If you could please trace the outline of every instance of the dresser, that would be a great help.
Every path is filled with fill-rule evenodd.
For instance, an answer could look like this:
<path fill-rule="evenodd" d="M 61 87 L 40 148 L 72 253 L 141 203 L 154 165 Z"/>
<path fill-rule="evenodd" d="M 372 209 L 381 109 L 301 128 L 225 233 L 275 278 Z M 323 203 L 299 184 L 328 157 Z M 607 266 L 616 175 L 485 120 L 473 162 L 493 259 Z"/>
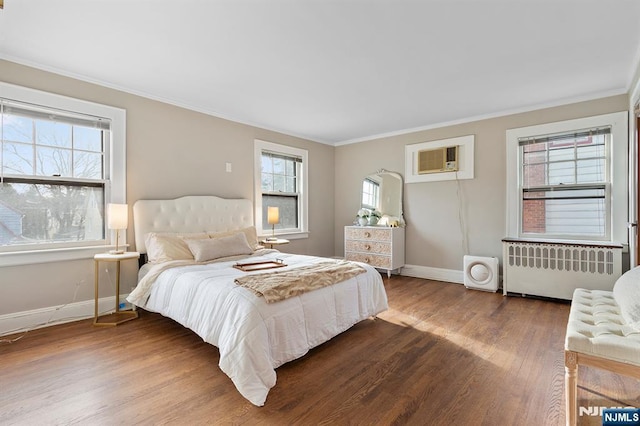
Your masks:
<path fill-rule="evenodd" d="M 386 270 L 389 278 L 391 275 L 391 271 L 401 268 L 405 265 L 405 228 L 399 227 L 357 226 L 345 226 L 344 236 L 345 246 L 345 259 L 366 263 L 378 269 Z"/>

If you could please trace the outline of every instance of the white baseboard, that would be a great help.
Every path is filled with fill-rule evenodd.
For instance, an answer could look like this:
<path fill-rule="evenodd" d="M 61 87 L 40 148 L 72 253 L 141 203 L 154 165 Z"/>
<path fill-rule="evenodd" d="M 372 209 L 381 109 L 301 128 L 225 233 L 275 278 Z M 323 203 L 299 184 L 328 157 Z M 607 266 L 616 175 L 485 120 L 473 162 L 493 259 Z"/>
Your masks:
<path fill-rule="evenodd" d="M 92 300 L 70 303 L 69 304 L 13 313 L 0 316 L 0 336 L 28 331 L 35 329 L 94 317 L 94 300 Z M 108 313 L 114 311 L 115 307 L 115 296 L 112 296 L 99 299 L 98 310 L 100 314 Z M 131 309 L 131 305 L 126 301 L 124 309 Z M 120 295 L 120 300 L 124 301 L 128 294 L 124 295 Z"/>
<path fill-rule="evenodd" d="M 464 275 L 463 271 L 454 270 L 414 265 L 406 265 L 400 270 L 400 275 L 419 278 L 441 281 L 462 284 L 464 283 Z"/>

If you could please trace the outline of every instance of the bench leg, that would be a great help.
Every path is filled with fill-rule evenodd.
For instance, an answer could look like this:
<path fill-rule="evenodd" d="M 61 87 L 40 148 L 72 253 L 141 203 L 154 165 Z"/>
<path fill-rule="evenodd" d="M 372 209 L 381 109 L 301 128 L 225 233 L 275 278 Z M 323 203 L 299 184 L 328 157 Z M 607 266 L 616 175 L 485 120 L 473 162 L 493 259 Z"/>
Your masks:
<path fill-rule="evenodd" d="M 565 391 L 566 413 L 566 426 L 577 426 L 577 354 L 572 351 L 565 351 Z"/>

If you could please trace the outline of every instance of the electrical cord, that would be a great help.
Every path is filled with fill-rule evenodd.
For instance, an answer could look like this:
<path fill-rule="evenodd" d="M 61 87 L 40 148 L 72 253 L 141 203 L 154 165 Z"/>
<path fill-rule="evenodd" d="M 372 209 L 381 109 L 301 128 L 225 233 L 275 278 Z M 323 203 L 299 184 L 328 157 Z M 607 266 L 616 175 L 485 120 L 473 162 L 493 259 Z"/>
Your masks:
<path fill-rule="evenodd" d="M 468 232 L 466 226 L 464 215 L 464 198 L 462 195 L 462 190 L 460 181 L 458 177 L 458 173 L 456 170 L 455 175 L 456 184 L 457 186 L 456 193 L 458 201 L 458 213 L 459 225 L 462 238 L 462 245 L 463 255 L 469 255 Z"/>
<path fill-rule="evenodd" d="M 30 331 L 47 326 L 54 321 L 54 317 L 57 313 L 66 307 L 76 302 L 78 292 L 80 287 L 85 281 L 81 280 L 76 285 L 73 296 L 72 301 L 59 306 L 54 309 L 47 321 L 35 324 L 25 329 L 21 328 L 10 330 L 5 335 L 10 335 L 18 333 L 23 333 L 16 337 L 9 339 L 0 338 L 0 344 L 10 344 L 18 341 L 28 334 Z M 84 315 L 78 315 L 76 316 L 69 316 L 55 320 L 57 322 L 69 322 L 75 320 L 85 319 L 88 317 Z M 115 286 L 108 268 L 105 268 L 109 283 L 111 287 L 111 290 L 115 292 Z M 114 310 L 111 308 L 98 312 L 99 316 Z"/>
<path fill-rule="evenodd" d="M 62 309 L 76 301 L 78 291 L 84 279 L 76 284 L 73 296 L 72 301 L 59 306 L 54 309 L 47 321 L 37 324 L 33 325 L 25 330 L 21 329 L 10 330 L 7 334 L 22 333 L 21 335 L 12 339 L 0 339 L 0 343 L 13 343 L 23 338 L 26 334 L 35 329 L 49 325 L 53 320 L 54 316 Z M 69 317 L 67 318 L 58 319 L 57 321 L 74 318 L 76 317 Z"/>

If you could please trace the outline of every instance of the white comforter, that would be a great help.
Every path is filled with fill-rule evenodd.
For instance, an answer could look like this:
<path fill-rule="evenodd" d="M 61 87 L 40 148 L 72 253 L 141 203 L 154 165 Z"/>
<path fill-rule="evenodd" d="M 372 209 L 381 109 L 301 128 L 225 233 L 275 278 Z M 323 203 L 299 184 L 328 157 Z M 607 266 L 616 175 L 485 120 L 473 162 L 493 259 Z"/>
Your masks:
<path fill-rule="evenodd" d="M 232 267 L 237 260 L 224 262 L 179 266 L 163 270 L 148 286 L 149 299 L 138 297 L 134 304 L 169 317 L 194 331 L 205 341 L 218 347 L 220 354 L 219 366 L 232 380 L 239 392 L 254 405 L 264 405 L 268 392 L 276 383 L 275 367 L 303 356 L 310 349 L 328 340 L 359 322 L 388 308 L 386 295 L 380 274 L 373 267 L 363 264 L 367 272 L 340 283 L 303 294 L 280 302 L 268 304 L 260 297 L 234 283 L 234 278 L 248 274 Z M 288 266 L 279 270 L 315 263 L 326 259 L 308 256 L 287 254 L 271 251 L 250 260 L 283 259 Z"/>

